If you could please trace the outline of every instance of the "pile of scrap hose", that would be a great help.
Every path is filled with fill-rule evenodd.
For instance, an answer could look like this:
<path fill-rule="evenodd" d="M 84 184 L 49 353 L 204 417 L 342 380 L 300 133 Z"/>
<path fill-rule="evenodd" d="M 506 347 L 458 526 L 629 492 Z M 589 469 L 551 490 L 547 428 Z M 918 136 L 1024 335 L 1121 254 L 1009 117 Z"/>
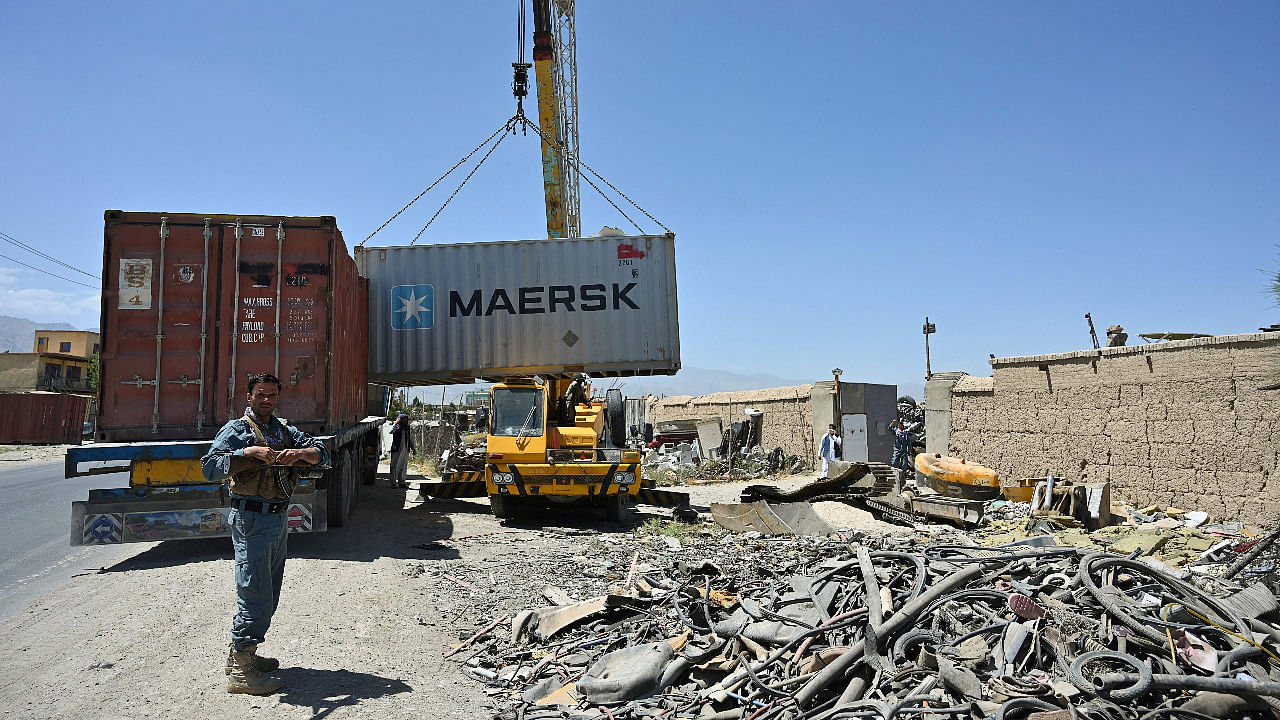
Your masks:
<path fill-rule="evenodd" d="M 1060 547 L 977 548 L 867 537 L 860 544 L 826 540 L 798 544 L 799 553 L 750 552 L 708 559 L 668 556 L 659 568 L 633 558 L 628 574 L 609 594 L 575 603 L 528 610 L 492 627 L 490 640 L 454 649 L 463 673 L 492 687 L 496 717 L 524 720 L 559 718 L 692 718 L 728 720 L 883 718 L 1099 719 L 1270 718 L 1280 705 L 1280 606 L 1267 586 L 1186 574 L 1126 556 Z"/>

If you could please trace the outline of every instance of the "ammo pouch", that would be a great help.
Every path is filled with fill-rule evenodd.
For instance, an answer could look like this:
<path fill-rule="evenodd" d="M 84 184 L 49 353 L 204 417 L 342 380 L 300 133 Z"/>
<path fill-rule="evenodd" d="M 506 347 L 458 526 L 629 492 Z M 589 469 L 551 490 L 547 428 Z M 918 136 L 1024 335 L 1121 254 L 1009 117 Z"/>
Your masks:
<path fill-rule="evenodd" d="M 233 475 L 230 479 L 230 490 L 235 494 L 272 499 L 290 499 L 296 487 L 299 471 L 293 467 L 273 465 L 264 465 Z M 277 451 L 293 447 L 288 430 L 282 433 L 283 443 L 273 443 L 268 440 L 262 427 L 247 412 L 244 418 L 255 437 L 255 445 L 267 447 Z M 282 426 L 288 425 L 284 420 L 278 419 Z"/>

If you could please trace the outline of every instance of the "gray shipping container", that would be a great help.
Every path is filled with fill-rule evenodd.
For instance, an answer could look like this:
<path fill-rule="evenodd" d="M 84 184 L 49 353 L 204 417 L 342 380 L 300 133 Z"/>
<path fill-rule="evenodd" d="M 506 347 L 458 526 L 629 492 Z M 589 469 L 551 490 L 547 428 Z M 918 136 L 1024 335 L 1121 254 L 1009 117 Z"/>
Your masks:
<path fill-rule="evenodd" d="M 515 375 L 585 373 L 595 377 L 674 374 L 680 367 L 674 235 L 660 236 L 612 236 L 575 239 L 355 248 L 355 259 L 361 274 L 369 278 L 369 382 L 405 385 L 464 383 Z"/>

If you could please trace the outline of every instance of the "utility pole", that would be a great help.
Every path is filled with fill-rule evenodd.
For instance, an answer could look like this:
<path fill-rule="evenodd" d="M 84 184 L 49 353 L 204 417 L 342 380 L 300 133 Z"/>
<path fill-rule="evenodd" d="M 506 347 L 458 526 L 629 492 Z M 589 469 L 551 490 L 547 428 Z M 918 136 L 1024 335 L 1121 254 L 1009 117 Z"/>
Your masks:
<path fill-rule="evenodd" d="M 936 332 L 936 325 L 930 322 L 928 317 L 926 316 L 923 328 L 923 333 L 925 337 L 926 363 L 926 379 L 932 378 L 930 353 L 929 336 Z"/>
<path fill-rule="evenodd" d="M 842 369 L 838 367 L 831 370 L 834 378 L 835 396 L 835 408 L 834 406 L 835 422 L 838 437 L 843 438 L 843 434 L 842 413 L 840 401 L 840 377 L 842 374 Z"/>

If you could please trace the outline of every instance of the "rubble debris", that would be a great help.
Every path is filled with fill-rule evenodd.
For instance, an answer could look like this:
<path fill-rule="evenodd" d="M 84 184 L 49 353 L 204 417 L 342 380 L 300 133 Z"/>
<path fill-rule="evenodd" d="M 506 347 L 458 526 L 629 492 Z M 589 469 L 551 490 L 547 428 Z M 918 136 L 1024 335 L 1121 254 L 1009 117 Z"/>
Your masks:
<path fill-rule="evenodd" d="M 808 502 L 782 503 L 772 504 L 762 500 L 749 503 L 712 503 L 711 514 L 717 524 L 733 532 L 755 531 L 770 535 L 803 535 L 828 536 L 835 533 L 835 529 L 819 516 Z"/>
<path fill-rule="evenodd" d="M 696 424 L 697 439 L 702 450 L 702 460 L 713 460 L 712 450 L 718 450 L 717 442 L 722 438 L 724 433 L 722 423 L 718 417 L 713 419 L 700 421 Z"/>
<path fill-rule="evenodd" d="M 689 420 L 670 420 L 658 423 L 655 428 L 654 437 L 647 445 L 650 449 L 658 449 L 666 445 L 676 445 L 682 443 L 691 443 L 699 438 L 699 420 L 687 419 Z M 718 433 L 714 438 L 715 443 L 720 441 Z"/>
<path fill-rule="evenodd" d="M 703 459 L 707 453 L 699 441 L 688 445 L 666 446 L 650 451 L 644 462 L 644 472 L 647 478 L 661 485 L 696 484 L 737 481 L 798 474 L 806 471 L 808 467 L 804 459 L 794 455 L 787 455 L 780 446 L 767 454 L 758 445 L 746 454 L 739 453 L 729 457 L 718 456 L 714 459 Z M 718 450 L 712 447 L 711 452 L 718 454 Z"/>
<path fill-rule="evenodd" d="M 1054 544 L 1089 550 L 1107 550 L 1163 563 L 1175 569 L 1211 560 L 1236 559 L 1241 569 L 1259 559 L 1245 552 L 1258 544 L 1247 542 L 1251 531 L 1240 524 L 1208 523 L 1207 513 L 1152 506 L 1138 510 L 1109 508 L 1112 518 L 1126 517 L 1124 524 L 1104 526 L 1092 529 L 1072 516 L 1034 510 L 1032 504 L 1000 501 L 990 504 L 989 522 L 973 534 L 982 546 L 1002 546 L 1044 537 Z M 1230 569 L 1223 565 L 1217 571 L 1225 578 L 1230 579 Z"/>
<path fill-rule="evenodd" d="M 486 460 L 486 445 L 487 435 L 482 433 L 461 438 L 458 443 L 446 448 L 441 455 L 438 465 L 441 473 L 452 472 L 477 472 L 484 471 Z"/>
<path fill-rule="evenodd" d="M 882 494 L 889 489 L 881 485 L 882 476 L 873 475 L 868 464 L 831 460 L 829 464 L 829 477 L 822 478 L 791 491 L 781 491 L 776 486 L 754 485 L 746 487 L 742 492 L 742 502 L 750 502 L 757 499 L 765 499 L 780 502 L 788 502 L 810 500 L 830 495 L 859 494 Z"/>
<path fill-rule="evenodd" d="M 755 532 L 672 548 L 641 542 L 638 556 L 621 547 L 620 565 L 632 564 L 627 584 L 594 601 L 596 609 L 550 637 L 491 637 L 462 663 L 463 673 L 490 686 L 499 718 L 755 718 L 882 718 L 938 715 L 959 718 L 1154 718 L 1267 716 L 1280 691 L 1280 605 L 1270 589 L 1257 584 L 1240 584 L 1209 574 L 1180 574 L 1129 556 L 1060 546 L 979 547 L 898 537 L 863 538 L 861 543 L 814 537 L 765 540 Z"/>

